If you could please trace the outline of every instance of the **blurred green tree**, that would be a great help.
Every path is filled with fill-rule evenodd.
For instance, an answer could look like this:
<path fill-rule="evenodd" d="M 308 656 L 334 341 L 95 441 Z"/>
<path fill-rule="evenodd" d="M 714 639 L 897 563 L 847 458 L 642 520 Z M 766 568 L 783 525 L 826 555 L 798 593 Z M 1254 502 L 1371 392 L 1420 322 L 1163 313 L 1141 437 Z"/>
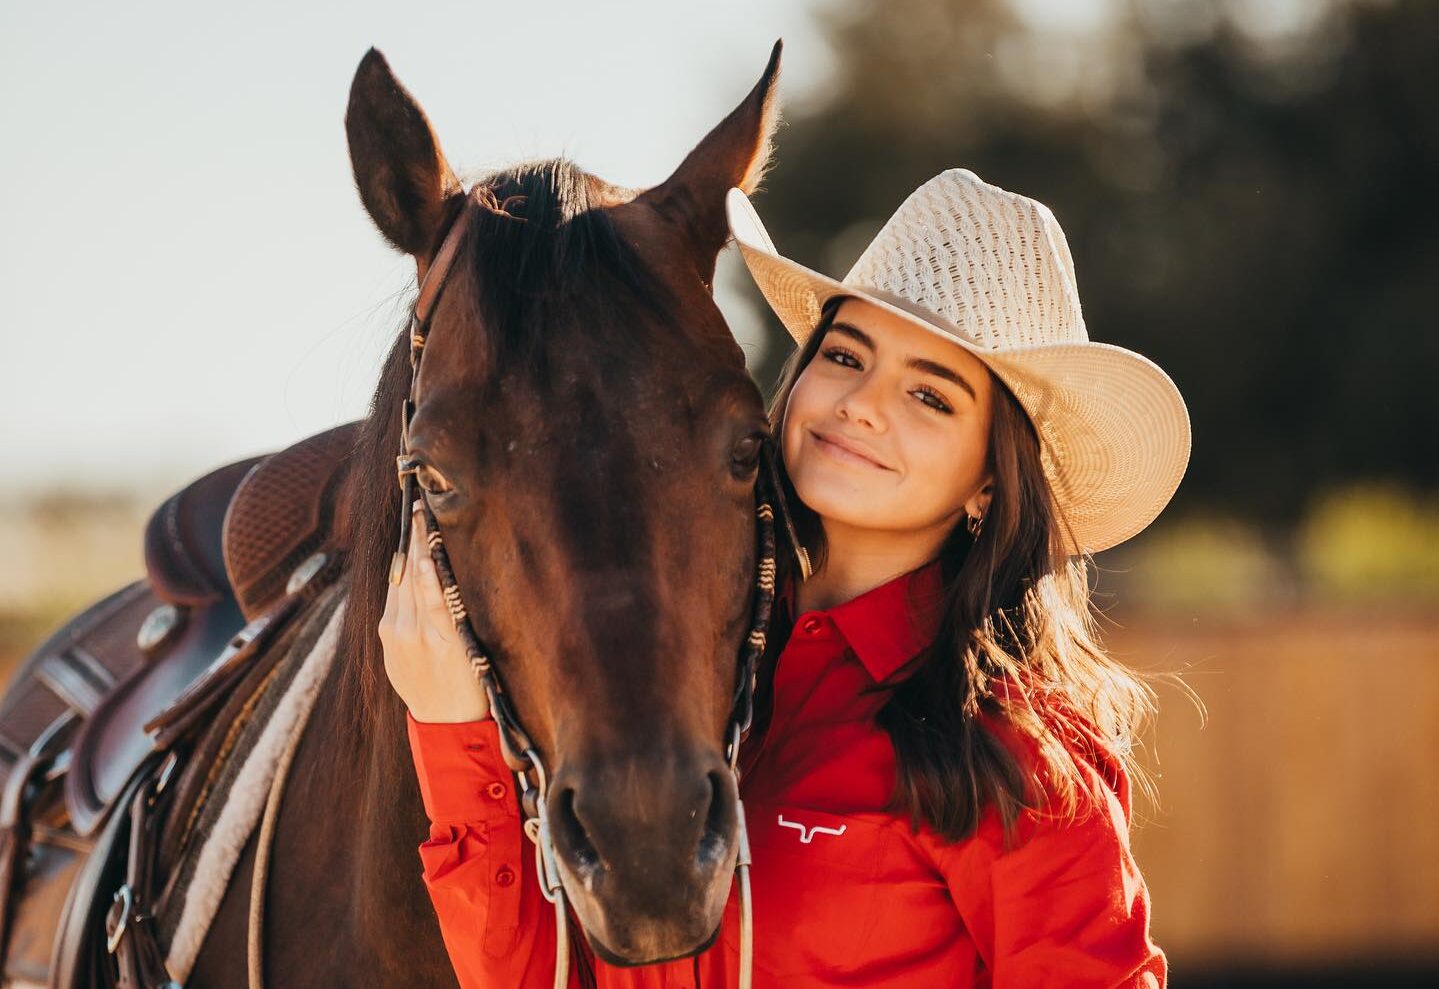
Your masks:
<path fill-rule="evenodd" d="M 759 206 L 782 251 L 839 277 L 910 190 L 944 167 L 960 166 L 1053 206 L 1071 242 L 1091 337 L 1138 349 L 1170 371 L 1189 402 L 1195 434 L 1193 462 L 1178 501 L 1193 507 L 1213 505 L 1255 520 L 1293 522 L 1316 493 L 1350 477 L 1380 477 L 1431 488 L 1439 479 L 1439 327 L 1435 327 L 1439 256 L 1439 4 L 1418 0 L 1288 3 L 1301 22 L 1277 27 L 1262 20 L 1276 9 L 1230 0 L 1115 0 L 1101 29 L 1077 34 L 1047 27 L 1036 0 L 887 0 L 825 14 L 837 63 L 823 101 L 792 113 Z M 761 380 L 770 380 L 788 347 L 776 347 Z"/>

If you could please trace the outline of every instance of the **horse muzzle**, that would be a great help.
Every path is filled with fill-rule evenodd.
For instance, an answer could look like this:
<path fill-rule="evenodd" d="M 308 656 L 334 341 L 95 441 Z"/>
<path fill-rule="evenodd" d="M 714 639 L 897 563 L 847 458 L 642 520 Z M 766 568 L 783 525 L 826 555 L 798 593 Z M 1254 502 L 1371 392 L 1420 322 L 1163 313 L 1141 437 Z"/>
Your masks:
<path fill-rule="evenodd" d="M 564 768 L 549 790 L 548 813 L 560 871 L 568 897 L 597 954 L 611 964 L 633 966 L 693 955 L 713 942 L 731 888 L 737 850 L 737 790 L 735 778 L 718 752 L 678 754 L 671 748 L 640 757 L 610 758 Z"/>

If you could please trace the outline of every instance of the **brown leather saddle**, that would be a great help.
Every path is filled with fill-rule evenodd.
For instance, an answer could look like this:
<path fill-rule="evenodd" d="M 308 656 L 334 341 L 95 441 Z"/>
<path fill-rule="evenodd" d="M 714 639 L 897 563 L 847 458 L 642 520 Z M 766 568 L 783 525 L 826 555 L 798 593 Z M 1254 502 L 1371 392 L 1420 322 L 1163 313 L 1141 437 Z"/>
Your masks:
<path fill-rule="evenodd" d="M 276 454 L 223 466 L 188 485 L 157 508 L 144 534 L 146 576 L 95 604 L 55 633 L 23 662 L 0 703 L 0 954 L 4 978 L 60 986 L 97 984 L 83 957 L 103 933 L 97 925 L 124 873 L 125 809 L 140 782 L 241 680 L 250 660 L 304 602 L 339 573 L 343 554 L 343 481 L 358 424 L 351 423 L 314 436 Z"/>

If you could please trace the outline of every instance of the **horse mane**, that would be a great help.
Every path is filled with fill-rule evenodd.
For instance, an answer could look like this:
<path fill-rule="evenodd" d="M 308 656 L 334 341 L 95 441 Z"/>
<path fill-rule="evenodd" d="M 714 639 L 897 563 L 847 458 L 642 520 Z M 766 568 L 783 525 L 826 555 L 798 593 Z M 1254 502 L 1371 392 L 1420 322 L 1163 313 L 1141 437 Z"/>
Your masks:
<path fill-rule="evenodd" d="M 446 288 L 471 309 L 468 323 L 485 327 L 475 346 L 487 347 L 485 366 L 513 373 L 544 374 L 543 327 L 553 325 L 556 307 L 621 291 L 635 305 L 667 308 L 663 287 L 644 277 L 645 269 L 635 252 L 619 235 L 599 200 L 605 184 L 563 158 L 528 163 L 478 179 L 473 196 L 481 207 L 467 232 L 462 261 Z M 342 742 L 386 751 L 384 772 L 406 772 L 403 704 L 386 679 L 377 628 L 384 609 L 390 560 L 398 541 L 401 495 L 393 464 L 400 449 L 400 411 L 410 389 L 408 318 L 383 364 L 367 417 L 359 429 L 347 481 L 350 528 L 349 595 L 339 641 L 340 731 L 354 735 Z M 633 325 L 597 317 L 584 323 L 586 331 L 604 334 L 604 345 L 625 349 L 639 345 Z M 597 282 L 604 287 L 594 293 L 584 290 Z"/>

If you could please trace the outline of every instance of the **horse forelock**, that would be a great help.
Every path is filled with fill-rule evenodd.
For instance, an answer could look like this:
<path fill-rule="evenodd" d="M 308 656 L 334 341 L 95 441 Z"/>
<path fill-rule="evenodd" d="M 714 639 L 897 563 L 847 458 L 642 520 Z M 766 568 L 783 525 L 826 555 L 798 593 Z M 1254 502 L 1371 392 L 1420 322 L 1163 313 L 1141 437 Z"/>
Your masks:
<path fill-rule="evenodd" d="M 462 295 L 467 300 L 465 317 L 483 327 L 481 337 L 491 366 L 509 371 L 534 365 L 544 344 L 561 345 L 561 339 L 582 322 L 586 333 L 609 334 L 612 343 L 621 344 L 619 321 L 600 318 L 579 320 L 576 314 L 591 305 L 601 306 L 619 294 L 626 305 L 660 313 L 666 294 L 615 226 L 606 207 L 614 200 L 610 186 L 562 158 L 522 165 L 487 177 L 476 183 L 477 214 L 468 231 L 465 248 L 468 284 Z"/>

